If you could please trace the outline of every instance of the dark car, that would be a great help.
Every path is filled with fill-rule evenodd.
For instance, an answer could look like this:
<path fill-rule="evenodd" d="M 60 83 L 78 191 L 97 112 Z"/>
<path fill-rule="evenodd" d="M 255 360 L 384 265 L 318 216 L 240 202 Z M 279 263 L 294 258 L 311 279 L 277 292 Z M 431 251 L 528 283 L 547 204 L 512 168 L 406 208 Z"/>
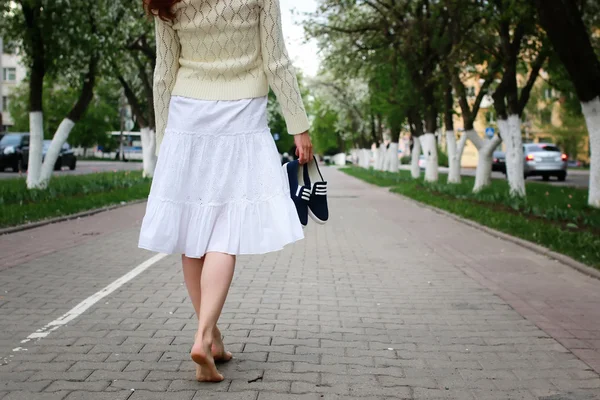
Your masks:
<path fill-rule="evenodd" d="M 15 172 L 25 169 L 25 161 L 28 154 L 29 142 L 29 135 L 22 133 L 6 133 L 0 140 L 0 171 L 4 171 L 6 168 L 10 168 Z"/>
<path fill-rule="evenodd" d="M 28 165 L 30 137 L 28 133 L 7 133 L 0 141 L 0 170 L 2 171 L 9 167 L 14 171 L 27 170 Z M 76 156 L 68 143 L 64 143 L 60 151 L 56 162 L 54 166 L 54 170 L 61 170 L 63 166 L 67 166 L 73 171 L 76 167 Z M 42 150 L 42 161 L 43 161 L 52 141 L 50 140 L 44 140 Z"/>
<path fill-rule="evenodd" d="M 68 143 L 64 143 L 61 148 L 59 155 L 56 162 L 54 166 L 54 170 L 61 170 L 63 166 L 68 166 L 70 170 L 75 170 L 76 166 L 76 157 L 72 149 Z M 47 152 L 52 142 L 51 140 L 43 140 L 43 154 L 42 159 L 44 160 Z"/>
<path fill-rule="evenodd" d="M 501 151 L 495 151 L 493 154 L 492 171 L 495 171 L 500 172 L 506 174 L 506 164 L 505 153 Z"/>

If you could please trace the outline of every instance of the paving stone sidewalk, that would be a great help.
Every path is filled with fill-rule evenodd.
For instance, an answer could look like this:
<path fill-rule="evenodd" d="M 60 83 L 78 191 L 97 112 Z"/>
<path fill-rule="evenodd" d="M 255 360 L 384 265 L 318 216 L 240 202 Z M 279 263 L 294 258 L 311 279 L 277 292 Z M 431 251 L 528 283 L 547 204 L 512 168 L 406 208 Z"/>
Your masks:
<path fill-rule="evenodd" d="M 240 258 L 232 289 L 221 320 L 226 342 L 236 359 L 220 367 L 227 380 L 214 386 L 193 381 L 193 365 L 188 355 L 196 324 L 192 307 L 188 302 L 177 256 L 167 257 L 86 311 L 80 317 L 37 342 L 19 344 L 22 339 L 153 255 L 135 248 L 143 204 L 119 210 L 131 222 L 65 247 L 57 238 L 74 234 L 61 223 L 53 227 L 54 252 L 49 238 L 44 257 L 31 257 L 15 239 L 0 237 L 3 257 L 8 239 L 18 254 L 0 273 L 0 400 L 17 399 L 242 400 L 461 399 L 584 400 L 600 399 L 600 379 L 594 362 L 599 346 L 600 282 L 520 247 L 475 230 L 380 189 L 358 181 L 332 169 L 325 170 L 330 182 L 331 222 L 324 227 L 311 226 L 306 230 L 307 239 L 276 254 Z M 89 217 L 92 224 L 104 214 Z"/>

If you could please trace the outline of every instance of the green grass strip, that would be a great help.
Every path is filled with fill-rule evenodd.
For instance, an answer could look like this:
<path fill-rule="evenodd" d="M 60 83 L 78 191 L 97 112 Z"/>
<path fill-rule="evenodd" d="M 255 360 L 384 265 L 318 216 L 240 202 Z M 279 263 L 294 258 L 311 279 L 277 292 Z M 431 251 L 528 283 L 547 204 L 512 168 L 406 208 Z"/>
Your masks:
<path fill-rule="evenodd" d="M 53 177 L 47 190 L 27 190 L 24 179 L 9 179 L 0 181 L 0 227 L 3 228 L 63 216 L 112 205 L 147 198 L 152 180 L 143 178 L 141 171 L 123 171 L 74 176 Z"/>
<path fill-rule="evenodd" d="M 347 174 L 383 187 L 390 187 L 391 191 L 438 208 L 497 230 L 538 244 L 557 252 L 562 253 L 600 270 L 600 210 L 590 208 L 586 203 L 587 193 L 584 189 L 557 187 L 545 184 L 531 183 L 527 185 L 527 197 L 523 199 L 513 199 L 508 194 L 508 187 L 506 181 L 493 181 L 492 185 L 480 193 L 472 194 L 473 178 L 465 177 L 460 185 L 450 185 L 443 183 L 429 184 L 420 179 L 413 180 L 407 170 L 394 174 L 353 167 L 341 169 Z M 443 174 L 439 182 L 444 182 L 446 178 Z"/>

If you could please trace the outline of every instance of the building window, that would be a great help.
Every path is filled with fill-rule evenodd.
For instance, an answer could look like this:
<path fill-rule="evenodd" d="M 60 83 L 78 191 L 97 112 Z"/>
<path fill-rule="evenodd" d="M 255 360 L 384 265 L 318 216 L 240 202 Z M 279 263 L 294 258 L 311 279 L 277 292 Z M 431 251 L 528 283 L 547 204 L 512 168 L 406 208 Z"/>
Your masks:
<path fill-rule="evenodd" d="M 10 68 L 4 68 L 3 71 L 3 80 L 7 82 L 16 82 L 16 68 L 8 67 Z"/>
<path fill-rule="evenodd" d="M 552 116 L 552 111 L 546 108 L 540 111 L 540 116 L 541 122 L 543 125 L 547 125 L 551 124 Z"/>
<path fill-rule="evenodd" d="M 8 98 L 7 96 L 3 96 L 2 99 L 2 110 L 0 111 L 7 112 L 8 110 Z"/>
<path fill-rule="evenodd" d="M 473 86 L 469 86 L 467 89 L 467 96 L 470 97 L 475 97 L 476 93 L 475 87 Z"/>

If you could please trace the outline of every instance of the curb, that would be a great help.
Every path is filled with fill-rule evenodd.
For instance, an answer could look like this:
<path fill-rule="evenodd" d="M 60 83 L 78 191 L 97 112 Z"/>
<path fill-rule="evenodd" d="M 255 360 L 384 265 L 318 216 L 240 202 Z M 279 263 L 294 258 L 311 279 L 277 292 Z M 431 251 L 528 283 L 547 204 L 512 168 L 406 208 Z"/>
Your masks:
<path fill-rule="evenodd" d="M 99 208 L 65 216 L 35 222 L 2 229 L 0 229 L 0 236 L 3 235 L 15 233 L 43 226 L 66 221 L 90 216 L 107 211 L 110 211 L 119 208 L 142 203 L 147 201 L 147 199 L 141 199 L 123 203 L 125 204 L 118 204 L 106 207 Z"/>
<path fill-rule="evenodd" d="M 600 272 L 592 267 L 575 260 L 565 255 L 553 251 L 537 244 L 531 242 L 496 230 L 485 226 L 478 223 L 461 217 L 441 209 L 422 203 L 398 193 L 391 192 L 391 187 L 389 193 L 397 195 L 423 208 L 430 210 L 464 224 L 506 241 L 511 242 L 539 254 L 543 255 L 560 262 L 590 277 L 600 280 Z"/>

